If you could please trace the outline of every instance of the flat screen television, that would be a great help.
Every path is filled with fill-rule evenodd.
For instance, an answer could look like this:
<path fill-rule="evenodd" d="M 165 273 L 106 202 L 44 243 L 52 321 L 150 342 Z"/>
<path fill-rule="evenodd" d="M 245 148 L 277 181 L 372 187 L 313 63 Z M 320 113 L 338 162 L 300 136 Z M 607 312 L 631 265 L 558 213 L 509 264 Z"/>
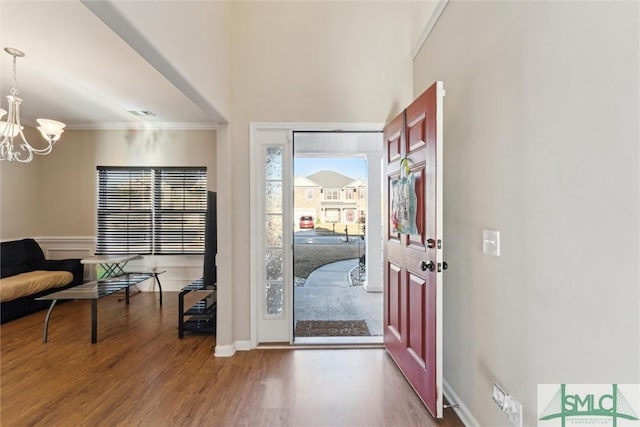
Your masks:
<path fill-rule="evenodd" d="M 207 204 L 207 210 L 205 228 L 205 248 L 204 257 L 203 284 L 206 286 L 214 286 L 217 281 L 216 261 L 217 247 L 217 231 L 216 208 L 216 192 L 208 191 Z"/>

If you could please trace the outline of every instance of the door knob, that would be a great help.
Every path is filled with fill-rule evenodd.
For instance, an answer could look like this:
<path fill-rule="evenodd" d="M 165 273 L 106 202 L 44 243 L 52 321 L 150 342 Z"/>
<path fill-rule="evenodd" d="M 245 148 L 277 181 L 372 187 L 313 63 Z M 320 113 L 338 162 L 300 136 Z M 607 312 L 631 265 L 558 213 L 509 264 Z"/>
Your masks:
<path fill-rule="evenodd" d="M 447 262 L 443 261 L 443 265 L 442 266 L 443 270 L 447 270 L 448 269 L 448 265 Z"/>
<path fill-rule="evenodd" d="M 434 239 L 428 239 L 427 242 L 427 247 L 430 248 L 435 248 L 436 242 Z"/>
<path fill-rule="evenodd" d="M 421 270 L 424 271 L 428 270 L 433 272 L 435 267 L 433 261 L 429 261 L 429 263 L 427 263 L 424 261 L 422 261 L 421 264 Z"/>

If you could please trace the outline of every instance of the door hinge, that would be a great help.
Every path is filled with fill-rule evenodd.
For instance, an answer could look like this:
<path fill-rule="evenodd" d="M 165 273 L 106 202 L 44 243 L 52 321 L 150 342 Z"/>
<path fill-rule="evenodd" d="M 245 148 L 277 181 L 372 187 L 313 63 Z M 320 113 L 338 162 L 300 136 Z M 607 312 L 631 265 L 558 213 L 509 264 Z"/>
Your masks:
<path fill-rule="evenodd" d="M 437 263 L 437 272 L 442 272 L 443 270 L 447 270 L 448 266 L 448 265 L 446 261 L 441 262 L 443 263 Z"/>
<path fill-rule="evenodd" d="M 443 240 L 439 239 L 437 241 L 437 249 L 442 249 L 442 241 Z"/>

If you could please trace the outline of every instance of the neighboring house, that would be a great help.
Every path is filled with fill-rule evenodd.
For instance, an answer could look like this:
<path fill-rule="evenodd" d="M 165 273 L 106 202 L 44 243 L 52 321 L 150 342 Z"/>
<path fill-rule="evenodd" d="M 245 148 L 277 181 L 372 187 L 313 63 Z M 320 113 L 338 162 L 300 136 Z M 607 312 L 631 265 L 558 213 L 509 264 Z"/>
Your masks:
<path fill-rule="evenodd" d="M 295 208 L 295 214 L 296 222 L 302 215 L 309 215 L 313 217 L 316 224 L 352 224 L 364 221 L 366 217 L 366 182 L 361 179 L 355 179 L 333 171 L 320 171 L 306 177 L 297 177 L 294 182 Z"/>
<path fill-rule="evenodd" d="M 294 179 L 294 199 L 295 203 L 294 224 L 297 225 L 301 216 L 309 216 L 313 217 L 314 222 L 318 222 L 318 215 L 319 209 L 318 202 L 322 194 L 322 189 L 320 185 L 304 177 L 299 176 Z"/>

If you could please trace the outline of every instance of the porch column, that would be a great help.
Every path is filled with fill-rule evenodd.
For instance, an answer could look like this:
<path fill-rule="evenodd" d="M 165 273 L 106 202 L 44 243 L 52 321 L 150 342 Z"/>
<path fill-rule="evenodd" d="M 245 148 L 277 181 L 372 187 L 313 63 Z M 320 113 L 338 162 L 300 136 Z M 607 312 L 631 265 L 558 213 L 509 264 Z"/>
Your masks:
<path fill-rule="evenodd" d="M 367 277 L 363 286 L 366 292 L 382 292 L 383 288 L 383 263 L 382 240 L 383 227 L 380 203 L 382 196 L 382 152 L 370 153 L 367 156 L 368 178 L 366 199 L 367 203 L 366 230 L 367 235 L 366 254 L 366 265 Z M 378 180 L 379 182 L 372 183 L 371 180 Z"/>

